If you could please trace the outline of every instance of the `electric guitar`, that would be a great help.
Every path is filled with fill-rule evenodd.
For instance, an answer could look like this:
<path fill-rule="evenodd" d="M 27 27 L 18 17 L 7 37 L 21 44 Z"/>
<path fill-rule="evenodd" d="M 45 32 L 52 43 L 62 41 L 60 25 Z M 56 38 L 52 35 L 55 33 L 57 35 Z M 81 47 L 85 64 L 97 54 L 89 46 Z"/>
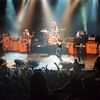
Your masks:
<path fill-rule="evenodd" d="M 81 48 L 86 46 L 81 43 L 80 45 L 76 45 L 75 47 L 80 47 Z"/>

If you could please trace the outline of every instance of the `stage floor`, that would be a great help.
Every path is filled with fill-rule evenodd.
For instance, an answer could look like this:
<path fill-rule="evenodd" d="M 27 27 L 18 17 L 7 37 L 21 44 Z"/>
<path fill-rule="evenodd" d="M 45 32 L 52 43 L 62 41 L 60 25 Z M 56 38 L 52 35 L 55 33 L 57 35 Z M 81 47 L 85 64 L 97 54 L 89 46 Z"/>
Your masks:
<path fill-rule="evenodd" d="M 20 53 L 12 52 L 8 52 L 10 53 L 6 53 L 2 58 L 7 60 L 7 66 L 10 68 L 12 68 L 14 64 L 14 59 L 19 59 L 24 61 L 25 62 L 31 61 L 35 61 L 39 63 L 39 65 L 35 68 L 38 69 L 44 67 L 47 65 L 48 65 L 48 69 L 51 69 L 56 70 L 57 68 L 55 64 L 53 63 L 57 63 L 58 64 L 60 68 L 62 68 L 61 64 L 59 63 L 61 63 L 57 57 L 56 55 L 41 54 L 37 53 L 39 54 L 33 54 L 29 55 Z M 87 55 L 84 60 L 84 63 L 83 61 L 79 62 L 82 64 L 85 63 L 85 69 L 90 69 L 90 71 L 93 67 L 95 62 L 98 55 Z M 73 63 L 75 58 L 77 57 L 71 55 L 63 54 L 62 57 L 63 60 L 62 63 L 67 63 L 65 64 L 69 63 Z"/>

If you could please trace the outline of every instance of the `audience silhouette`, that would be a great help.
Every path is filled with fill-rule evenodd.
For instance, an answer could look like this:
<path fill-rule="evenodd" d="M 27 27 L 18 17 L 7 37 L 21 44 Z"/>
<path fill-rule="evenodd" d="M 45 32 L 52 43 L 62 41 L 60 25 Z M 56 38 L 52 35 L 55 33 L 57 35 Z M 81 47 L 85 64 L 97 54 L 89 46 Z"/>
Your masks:
<path fill-rule="evenodd" d="M 94 64 L 93 70 L 96 70 L 96 74 L 100 74 L 100 56 L 98 56 Z"/>
<path fill-rule="evenodd" d="M 81 68 L 79 63 L 78 63 L 77 59 L 75 59 L 73 65 L 73 72 L 74 74 L 78 74 L 78 76 L 81 72 Z"/>
<path fill-rule="evenodd" d="M 81 64 L 78 63 L 77 59 L 75 59 L 74 63 L 66 65 L 65 69 L 67 66 L 71 66 L 70 70 L 71 68 L 72 73 L 69 74 L 68 71 L 59 69 L 59 66 L 55 63 L 53 63 L 57 66 L 58 70 L 50 70 L 46 67 L 49 65 L 47 65 L 42 69 L 30 69 L 21 70 L 20 67 L 22 68 L 23 64 L 21 61 L 19 64 L 19 60 L 16 60 L 15 58 L 15 62 L 18 61 L 16 64 L 17 67 L 12 68 L 8 68 L 7 63 L 8 62 L 4 59 L 0 59 L 0 100 L 39 100 L 41 99 L 46 100 L 89 100 L 87 99 L 94 100 L 99 100 L 98 98 L 100 94 L 100 70 L 99 66 L 100 62 L 100 57 L 97 57 L 97 59 L 94 65 L 94 66 L 93 70 L 89 71 L 91 70 L 81 70 Z M 96 74 L 92 73 L 94 69 L 96 72 Z M 25 63 L 24 67 L 25 65 L 26 67 L 29 66 Z M 73 71 L 72 69 L 73 67 Z M 16 70 L 17 69 L 19 70 Z M 3 99 L 2 98 L 3 96 Z"/>
<path fill-rule="evenodd" d="M 44 100 L 59 100 L 55 95 L 51 93 L 48 89 L 46 77 L 40 72 L 38 72 L 38 71 L 34 73 L 31 79 L 30 85 L 30 89 L 31 93 L 30 91 L 30 96 L 29 100 L 41 100 L 39 99 Z"/>

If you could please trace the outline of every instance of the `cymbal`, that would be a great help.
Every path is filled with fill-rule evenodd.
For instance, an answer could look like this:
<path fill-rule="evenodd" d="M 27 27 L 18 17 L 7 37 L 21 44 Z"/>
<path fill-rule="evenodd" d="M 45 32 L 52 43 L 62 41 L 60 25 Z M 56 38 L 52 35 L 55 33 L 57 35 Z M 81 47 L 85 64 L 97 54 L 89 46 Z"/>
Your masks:
<path fill-rule="evenodd" d="M 63 31 L 67 29 L 65 28 L 61 28 L 63 29 L 58 29 L 59 31 Z"/>
<path fill-rule="evenodd" d="M 44 33 L 48 32 L 48 31 L 44 29 L 45 30 L 41 30 L 40 32 L 44 32 Z"/>

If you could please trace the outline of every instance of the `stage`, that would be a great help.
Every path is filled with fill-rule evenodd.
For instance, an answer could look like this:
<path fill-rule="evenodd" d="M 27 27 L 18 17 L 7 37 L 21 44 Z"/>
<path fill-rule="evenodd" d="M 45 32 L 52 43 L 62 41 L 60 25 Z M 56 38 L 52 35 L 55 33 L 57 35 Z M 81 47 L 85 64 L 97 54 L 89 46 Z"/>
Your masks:
<path fill-rule="evenodd" d="M 34 67 L 37 69 L 41 69 L 42 67 L 46 67 L 47 64 L 48 69 L 56 70 L 57 68 L 55 64 L 53 63 L 57 63 L 62 70 L 63 68 L 61 64 L 61 63 L 66 64 L 73 63 L 75 58 L 76 58 L 75 56 L 66 54 L 62 54 L 62 60 L 64 60 L 60 62 L 56 55 L 51 55 L 44 53 L 46 54 L 38 53 L 28 55 L 25 53 L 11 52 L 7 52 L 9 53 L 5 53 L 5 54 L 2 58 L 7 60 L 7 65 L 9 68 L 13 68 L 13 66 L 15 63 L 14 64 L 14 59 L 18 59 L 22 60 L 26 63 L 29 61 L 38 62 L 38 66 Z M 85 64 L 85 65 L 84 69 L 91 70 L 93 68 L 94 64 L 94 62 L 95 62 L 98 55 L 86 55 L 85 59 L 83 60 L 85 61 L 81 61 L 80 64 Z"/>
<path fill-rule="evenodd" d="M 30 48 L 30 55 L 27 55 L 28 47 L 27 43 L 28 39 L 22 38 L 20 39 L 16 38 L 12 38 L 14 37 L 7 35 L 9 34 L 3 34 L 3 48 L 2 48 L 5 53 L 3 57 L 2 58 L 6 60 L 7 60 L 7 65 L 9 68 L 13 68 L 14 63 L 14 59 L 16 59 L 23 60 L 25 63 L 30 62 L 33 64 L 33 63 L 37 63 L 37 66 L 35 66 L 36 69 L 40 69 L 47 66 L 48 69 L 56 70 L 57 69 L 57 65 L 56 67 L 55 63 L 60 67 L 58 68 L 63 69 L 63 64 L 65 69 L 69 63 L 74 63 L 74 59 L 77 57 L 75 55 L 79 54 L 81 55 L 86 55 L 83 61 L 78 62 L 83 65 L 85 65 L 84 69 L 89 69 L 89 70 L 93 69 L 94 64 L 98 55 L 100 54 L 100 50 L 98 42 L 95 41 L 95 38 L 91 37 L 88 37 L 88 41 L 83 41 L 83 43 L 78 43 L 80 44 L 75 46 L 75 42 L 73 37 L 71 37 L 65 38 L 66 39 L 62 41 L 64 42 L 61 42 L 60 46 L 58 46 L 59 43 L 55 40 L 61 38 L 63 39 L 64 37 L 64 35 L 63 33 L 59 34 L 48 34 L 50 33 L 46 34 L 46 41 L 43 40 L 45 40 L 42 36 L 42 40 L 38 38 L 33 39 L 33 40 L 29 48 Z M 62 53 L 62 61 L 59 61 L 59 60 L 56 55 L 57 47 L 58 49 L 61 45 Z M 81 35 L 81 33 L 83 34 L 82 37 L 86 37 L 85 36 L 84 32 L 80 32 Z M 79 50 L 78 52 L 76 48 L 79 48 Z M 42 35 L 45 33 L 41 33 Z M 81 54 L 80 53 L 79 51 L 81 51 Z M 84 40 L 84 39 L 85 38 L 81 39 Z"/>

